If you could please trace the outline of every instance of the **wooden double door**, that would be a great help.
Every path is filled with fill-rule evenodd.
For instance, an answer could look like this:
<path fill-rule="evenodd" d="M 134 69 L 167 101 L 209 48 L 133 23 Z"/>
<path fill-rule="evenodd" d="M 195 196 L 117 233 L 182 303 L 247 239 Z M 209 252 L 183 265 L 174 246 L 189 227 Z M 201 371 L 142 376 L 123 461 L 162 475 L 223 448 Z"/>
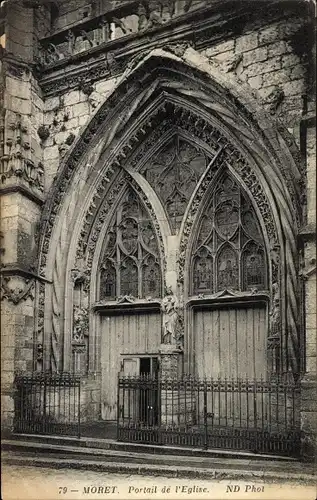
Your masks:
<path fill-rule="evenodd" d="M 235 305 L 231 304 L 215 307 L 207 307 L 195 309 L 189 326 L 189 336 L 184 347 L 184 355 L 193 358 L 194 373 L 199 377 L 259 379 L 267 377 L 267 309 L 265 304 L 255 304 Z M 159 362 L 158 353 L 161 340 L 161 319 L 160 312 L 141 316 L 116 316 L 103 319 L 103 326 L 101 348 L 102 390 L 101 396 L 102 410 L 102 418 L 106 420 L 115 420 L 117 416 L 117 379 L 119 371 L 124 375 L 144 376 L 150 375 L 155 378 L 159 373 Z M 138 400 L 134 407 L 141 419 L 146 420 L 151 414 L 156 416 L 159 398 L 155 391 L 149 392 L 144 391 L 139 393 Z"/>

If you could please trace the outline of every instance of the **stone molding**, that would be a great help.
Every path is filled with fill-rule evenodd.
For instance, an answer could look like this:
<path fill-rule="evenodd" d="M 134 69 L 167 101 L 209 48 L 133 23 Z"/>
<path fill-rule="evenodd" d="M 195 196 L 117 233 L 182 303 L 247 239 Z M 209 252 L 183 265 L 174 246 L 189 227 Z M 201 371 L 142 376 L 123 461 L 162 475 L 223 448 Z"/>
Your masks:
<path fill-rule="evenodd" d="M 132 302 L 108 301 L 102 301 L 95 303 L 92 307 L 92 309 L 102 315 L 103 314 L 107 315 L 124 314 L 131 312 L 133 313 L 144 312 L 160 312 L 160 301 L 154 300 L 140 300 L 136 299 Z"/>
<path fill-rule="evenodd" d="M 33 191 L 28 187 L 20 184 L 17 184 L 16 182 L 11 185 L 0 187 L 0 195 L 4 195 L 17 192 L 24 196 L 38 205 L 43 205 L 45 201 L 44 195 L 41 195 Z"/>

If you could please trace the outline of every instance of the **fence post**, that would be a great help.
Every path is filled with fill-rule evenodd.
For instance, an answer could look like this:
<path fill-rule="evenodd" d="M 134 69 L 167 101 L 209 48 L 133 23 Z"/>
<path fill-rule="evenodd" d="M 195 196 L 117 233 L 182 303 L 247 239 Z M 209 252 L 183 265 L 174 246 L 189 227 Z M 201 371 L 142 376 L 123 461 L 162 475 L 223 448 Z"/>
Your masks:
<path fill-rule="evenodd" d="M 207 411 L 207 384 L 205 379 L 204 381 L 204 449 L 207 449 L 208 447 L 208 430 Z"/>
<path fill-rule="evenodd" d="M 257 382 L 258 381 L 254 380 L 254 391 L 253 398 L 254 396 L 253 403 L 254 420 L 255 436 L 254 449 L 257 453 L 259 450 L 259 435 L 257 419 Z"/>
<path fill-rule="evenodd" d="M 119 408 L 120 400 L 120 372 L 118 373 L 117 382 L 117 434 L 117 440 L 119 440 L 119 418 L 120 406 Z"/>
<path fill-rule="evenodd" d="M 42 428 L 42 432 L 45 433 L 46 427 L 46 402 L 47 396 L 46 383 L 46 379 L 44 375 L 43 380 L 43 411 Z M 41 383 L 40 386 L 39 394 L 37 394 L 36 387 L 35 385 L 35 390 L 36 398 L 39 397 L 39 409 L 40 409 L 41 389 Z M 33 379 L 33 374 L 32 377 Z"/>
<path fill-rule="evenodd" d="M 81 378 L 79 378 L 78 381 L 78 438 L 81 438 L 81 401 Z"/>

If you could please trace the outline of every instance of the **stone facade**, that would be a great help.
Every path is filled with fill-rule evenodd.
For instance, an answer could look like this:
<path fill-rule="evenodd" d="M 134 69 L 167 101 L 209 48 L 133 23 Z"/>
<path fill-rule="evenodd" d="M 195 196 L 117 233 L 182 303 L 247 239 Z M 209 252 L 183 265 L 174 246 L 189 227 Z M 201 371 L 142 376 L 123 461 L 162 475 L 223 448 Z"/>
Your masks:
<path fill-rule="evenodd" d="M 85 311 L 88 331 L 82 343 L 84 354 L 78 351 L 75 364 L 85 376 L 86 420 L 99 418 L 104 404 L 102 393 L 102 343 L 100 311 L 150 311 L 153 316 L 160 298 L 141 295 L 132 298 L 125 291 L 110 309 L 99 299 L 100 264 L 113 214 L 127 182 L 139 196 L 153 224 L 154 257 L 160 262 L 163 288 L 171 288 L 182 304 L 181 322 L 184 334 L 184 368 L 191 371 L 195 362 L 190 326 L 202 297 L 192 298 L 188 292 L 191 273 L 189 249 L 193 243 L 197 213 L 220 166 L 232 162 L 231 171 L 241 178 L 263 227 L 269 273 L 267 291 L 271 316 L 278 315 L 278 334 L 269 333 L 269 343 L 276 345 L 280 362 L 273 362 L 274 370 L 291 371 L 301 380 L 302 393 L 301 412 L 304 454 L 311 454 L 316 445 L 316 218 L 314 1 L 300 1 L 287 3 L 271 0 L 260 2 L 256 12 L 250 2 L 183 1 L 135 2 L 74 0 L 67 2 L 7 1 L 1 7 L 1 99 L 4 111 L 1 116 L 1 157 L 2 367 L 3 426 L 12 430 L 14 372 L 19 371 L 46 370 L 72 370 L 76 347 L 74 311 Z M 208 167 L 196 190 L 190 193 L 178 228 L 175 232 L 154 189 L 142 180 L 142 160 L 174 125 L 184 138 L 195 135 L 196 145 L 205 151 Z M 222 302 L 219 287 L 207 300 Z M 275 312 L 273 307 L 276 288 L 279 295 Z M 253 291 L 244 295 L 249 301 Z"/>

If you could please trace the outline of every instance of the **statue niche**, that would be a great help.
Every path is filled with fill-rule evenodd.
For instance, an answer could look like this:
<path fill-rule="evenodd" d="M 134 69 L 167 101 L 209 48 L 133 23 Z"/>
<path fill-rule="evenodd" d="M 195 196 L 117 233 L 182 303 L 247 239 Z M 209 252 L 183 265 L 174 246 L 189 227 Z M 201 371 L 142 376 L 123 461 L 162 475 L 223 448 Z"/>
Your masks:
<path fill-rule="evenodd" d="M 89 319 L 88 308 L 75 305 L 73 309 L 73 327 L 72 342 L 73 364 L 73 371 L 78 373 L 82 373 L 86 372 L 87 368 L 87 357 L 89 334 Z"/>

